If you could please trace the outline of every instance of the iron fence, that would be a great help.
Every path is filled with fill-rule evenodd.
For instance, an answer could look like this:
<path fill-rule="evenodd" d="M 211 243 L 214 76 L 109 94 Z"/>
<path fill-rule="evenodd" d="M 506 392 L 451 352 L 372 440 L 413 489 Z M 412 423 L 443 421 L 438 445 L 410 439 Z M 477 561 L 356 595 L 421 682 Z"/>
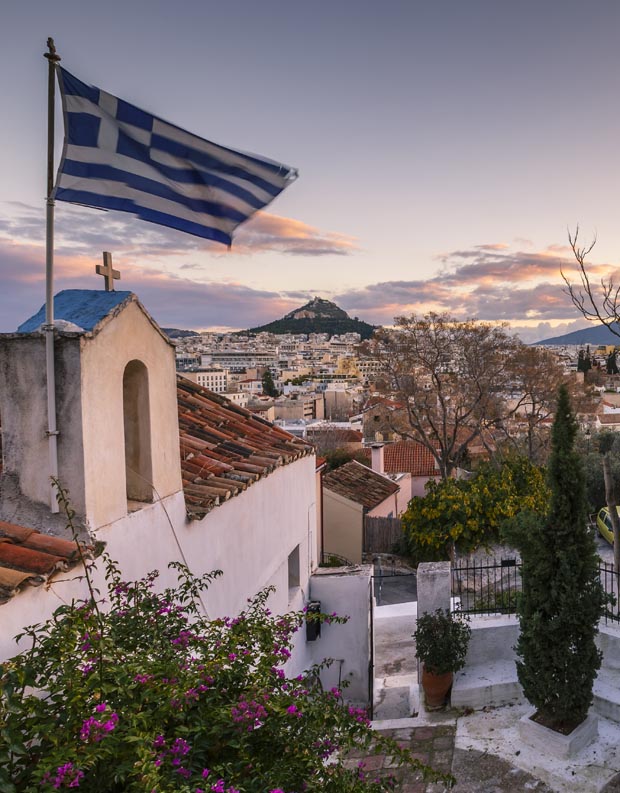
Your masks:
<path fill-rule="evenodd" d="M 452 596 L 459 598 L 461 611 L 467 614 L 512 614 L 516 612 L 517 593 L 521 590 L 520 560 L 513 558 L 490 561 L 465 559 L 457 561 L 452 567 Z"/>
<path fill-rule="evenodd" d="M 508 614 L 516 613 L 517 598 L 522 589 L 521 562 L 519 558 L 508 558 L 489 562 L 467 559 L 460 560 L 452 566 L 452 596 L 460 599 L 460 608 L 463 613 L 477 615 Z M 616 572 L 613 564 L 600 560 L 598 565 L 599 579 L 608 598 L 602 616 L 605 623 L 612 622 L 620 623 L 620 573 Z"/>
<path fill-rule="evenodd" d="M 619 573 L 615 571 L 614 564 L 599 561 L 599 577 L 604 590 L 609 599 L 605 606 L 603 618 L 605 623 L 612 622 L 620 622 L 619 585 Z"/>

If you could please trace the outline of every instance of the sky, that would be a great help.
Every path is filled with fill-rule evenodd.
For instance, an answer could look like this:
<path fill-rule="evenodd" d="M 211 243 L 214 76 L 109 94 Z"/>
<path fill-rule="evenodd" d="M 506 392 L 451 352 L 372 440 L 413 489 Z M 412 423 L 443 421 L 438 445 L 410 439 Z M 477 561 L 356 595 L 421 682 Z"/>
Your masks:
<path fill-rule="evenodd" d="M 47 62 L 42 58 L 48 36 L 53 36 L 64 67 L 81 79 L 212 141 L 297 167 L 300 177 L 269 206 L 237 230 L 232 249 L 120 214 L 56 203 L 54 288 L 104 288 L 94 269 L 107 249 L 122 277 L 115 287 L 134 291 L 161 326 L 197 329 L 246 328 L 276 319 L 316 295 L 333 300 L 352 315 L 372 323 L 391 324 L 397 316 L 443 310 L 457 317 L 505 323 L 529 342 L 585 325 L 563 290 L 560 269 L 575 274 L 567 233 L 579 226 L 582 241 L 598 240 L 589 257 L 596 279 L 620 270 L 620 231 L 617 188 L 620 181 L 620 4 L 615 0 L 521 0 L 518 4 L 491 0 L 316 0 L 312 3 L 295 0 L 109 0 L 105 3 L 71 0 L 3 0 L 0 39 L 2 142 L 0 153 L 0 332 L 12 331 L 45 300 L 45 218 Z M 56 164 L 62 147 L 62 121 L 57 97 Z"/>

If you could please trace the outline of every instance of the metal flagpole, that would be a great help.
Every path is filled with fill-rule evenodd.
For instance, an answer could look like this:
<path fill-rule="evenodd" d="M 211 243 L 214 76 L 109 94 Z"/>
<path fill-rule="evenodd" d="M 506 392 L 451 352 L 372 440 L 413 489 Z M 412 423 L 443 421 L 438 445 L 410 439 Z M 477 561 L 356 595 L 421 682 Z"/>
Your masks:
<path fill-rule="evenodd" d="M 53 39 L 49 37 L 47 41 L 48 51 L 43 56 L 48 59 L 48 136 L 47 169 L 46 226 L 46 314 L 44 327 L 46 342 L 46 368 L 48 427 L 47 433 L 49 448 L 49 470 L 50 480 L 57 478 L 58 474 L 58 457 L 57 442 L 58 432 L 56 424 L 56 400 L 54 350 L 53 262 L 54 244 L 54 201 L 53 196 L 54 174 L 54 154 L 55 92 L 56 64 L 62 59 L 57 55 Z M 50 481 L 50 507 L 52 513 L 57 513 L 59 508 L 54 487 Z"/>

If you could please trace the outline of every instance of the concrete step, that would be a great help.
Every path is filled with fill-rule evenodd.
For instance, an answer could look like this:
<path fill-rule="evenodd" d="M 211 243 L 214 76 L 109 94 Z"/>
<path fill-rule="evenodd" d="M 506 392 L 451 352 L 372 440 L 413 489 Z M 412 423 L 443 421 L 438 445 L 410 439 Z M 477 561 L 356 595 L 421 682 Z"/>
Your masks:
<path fill-rule="evenodd" d="M 593 706 L 595 711 L 603 717 L 620 723 L 620 670 L 603 667 L 599 671 L 596 680 L 594 681 L 593 696 Z"/>
<path fill-rule="evenodd" d="M 514 660 L 501 660 L 499 661 L 489 661 L 482 665 L 467 666 L 455 675 L 451 695 L 451 703 L 453 707 L 458 707 L 478 709 L 487 706 L 496 706 L 523 701 L 523 693 L 517 678 L 516 666 Z"/>
<path fill-rule="evenodd" d="M 419 707 L 417 675 L 401 675 L 382 678 L 375 678 L 374 685 L 374 698 L 373 719 L 384 720 L 408 718 L 418 713 Z"/>

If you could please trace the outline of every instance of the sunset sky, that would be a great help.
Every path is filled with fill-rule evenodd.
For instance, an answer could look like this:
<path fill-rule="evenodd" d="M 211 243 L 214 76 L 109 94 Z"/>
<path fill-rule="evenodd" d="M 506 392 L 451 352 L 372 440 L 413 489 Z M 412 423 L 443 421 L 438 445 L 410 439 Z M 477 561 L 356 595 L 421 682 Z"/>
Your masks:
<path fill-rule="evenodd" d="M 590 258 L 597 278 L 620 268 L 620 45 L 620 4 L 615 0 L 522 0 L 517 4 L 490 0 L 319 0 L 313 3 L 290 0 L 131 0 L 91 3 L 84 0 L 5 0 L 2 6 L 1 68 L 2 132 L 0 198 L 0 331 L 11 331 L 45 301 L 44 270 L 47 64 L 42 56 L 47 36 L 54 36 L 63 66 L 80 78 L 217 143 L 266 156 L 298 168 L 300 176 L 270 207 L 238 230 L 232 250 L 120 214 L 56 204 L 56 288 L 102 288 L 102 279 L 93 273 L 103 250 L 110 250 L 123 278 L 117 288 L 134 290 L 160 325 L 198 329 L 247 327 L 275 319 L 315 295 L 332 299 L 351 314 L 374 323 L 390 324 L 397 315 L 439 310 L 465 317 L 507 322 L 529 342 L 584 325 L 562 290 L 559 267 L 572 268 L 566 230 L 580 224 L 584 242 L 598 236 Z M 63 141 L 58 119 L 57 156 Z"/>

